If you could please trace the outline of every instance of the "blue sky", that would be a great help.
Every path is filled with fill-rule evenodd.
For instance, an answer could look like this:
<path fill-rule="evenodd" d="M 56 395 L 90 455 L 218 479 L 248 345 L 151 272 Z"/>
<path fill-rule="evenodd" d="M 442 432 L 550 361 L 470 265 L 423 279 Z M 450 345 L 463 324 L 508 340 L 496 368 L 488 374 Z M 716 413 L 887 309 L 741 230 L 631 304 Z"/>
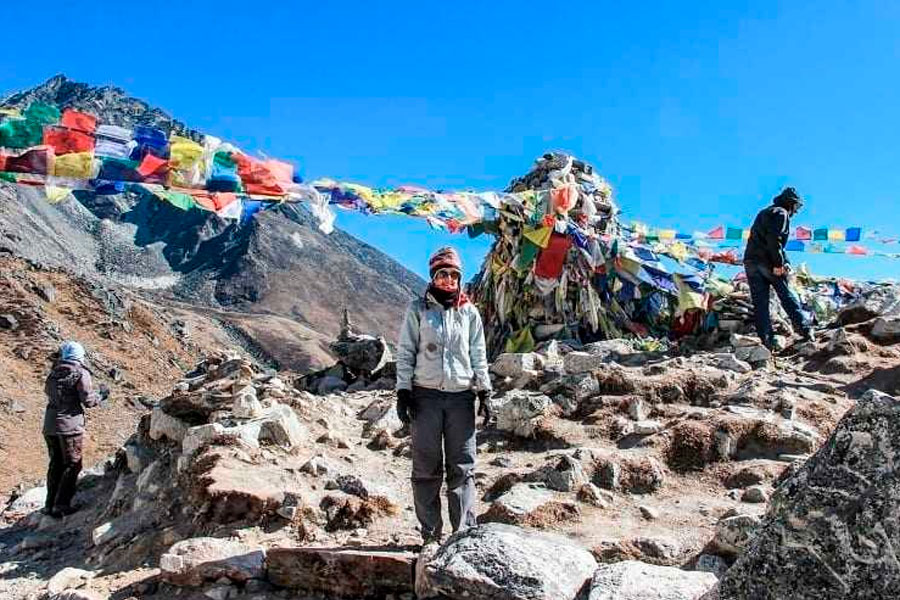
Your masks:
<path fill-rule="evenodd" d="M 893 2 L 685 2 L 636 3 L 590 2 L 559 5 L 543 2 L 376 3 L 236 2 L 75 3 L 46 0 L 38 10 L 20 1 L 4 8 L 4 47 L 20 49 L 0 55 L 0 90 L 28 88 L 59 72 L 92 84 L 114 83 L 195 127 L 268 154 L 297 161 L 307 177 L 329 176 L 377 186 L 410 183 L 446 188 L 501 189 L 546 149 L 568 150 L 595 164 L 613 185 L 626 217 L 690 231 L 722 224 L 749 225 L 756 210 L 785 184 L 795 185 L 808 202 L 797 223 L 842 227 L 860 225 L 900 236 L 898 142 L 900 130 L 900 4 Z M 429 250 L 449 240 L 460 244 L 473 272 L 487 247 L 487 241 L 435 235 L 421 222 L 341 214 L 338 224 L 422 273 Z M 794 263 L 807 259 L 817 272 L 864 278 L 898 276 L 899 260 L 795 254 Z"/>

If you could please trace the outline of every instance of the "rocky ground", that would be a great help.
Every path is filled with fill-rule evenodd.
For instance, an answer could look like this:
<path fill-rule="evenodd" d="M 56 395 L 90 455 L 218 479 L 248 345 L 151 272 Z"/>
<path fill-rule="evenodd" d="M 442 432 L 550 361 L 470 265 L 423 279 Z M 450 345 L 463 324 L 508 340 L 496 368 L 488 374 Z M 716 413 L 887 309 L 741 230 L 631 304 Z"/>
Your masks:
<path fill-rule="evenodd" d="M 267 370 L 245 353 L 208 355 L 163 394 L 149 395 L 136 429 L 122 427 L 121 448 L 84 475 L 78 497 L 86 509 L 59 522 L 40 515 L 41 489 L 20 494 L 6 507 L 0 538 L 0 593 L 22 598 L 285 598 L 289 597 L 412 598 L 416 583 L 420 597 L 573 598 L 580 592 L 598 598 L 695 598 L 708 591 L 751 541 L 771 498 L 793 480 L 865 389 L 875 386 L 894 394 L 900 362 L 896 317 L 882 317 L 872 308 L 844 314 L 842 324 L 819 332 L 814 343 L 793 346 L 774 358 L 747 335 L 721 336 L 717 350 L 692 353 L 686 346 L 648 353 L 621 339 L 585 345 L 550 343 L 533 353 L 502 355 L 493 363 L 495 421 L 478 431 L 479 528 L 442 545 L 420 551 L 408 480 L 408 440 L 393 410 L 394 393 L 375 389 L 317 395 L 295 388 L 292 374 Z M 635 584 L 640 596 L 621 592 Z M 66 587 L 83 595 L 60 595 Z"/>

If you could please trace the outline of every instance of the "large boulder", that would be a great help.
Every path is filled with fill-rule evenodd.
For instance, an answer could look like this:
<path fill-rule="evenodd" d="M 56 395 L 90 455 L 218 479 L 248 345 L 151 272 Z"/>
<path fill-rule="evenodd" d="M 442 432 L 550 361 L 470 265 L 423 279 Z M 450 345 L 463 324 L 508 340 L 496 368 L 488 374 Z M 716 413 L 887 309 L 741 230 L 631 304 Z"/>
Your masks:
<path fill-rule="evenodd" d="M 594 573 L 588 600 L 697 600 L 717 583 L 717 577 L 712 573 L 696 571 L 685 571 L 674 567 L 658 566 L 631 560 L 602 566 Z"/>
<path fill-rule="evenodd" d="M 424 567 L 424 576 L 432 593 L 439 593 L 452 600 L 470 600 L 474 598 L 489 600 L 574 600 L 589 584 L 590 579 L 597 567 L 596 561 L 589 551 L 560 536 L 529 531 L 513 526 L 498 524 L 486 524 L 454 534 Z"/>
<path fill-rule="evenodd" d="M 900 544 L 900 472 L 897 467 L 900 456 L 900 401 L 871 389 L 844 417 L 819 451 L 777 488 L 765 518 L 744 552 L 722 581 L 718 594 L 724 600 L 754 598 L 791 598 L 795 600 L 825 600 L 851 597 L 862 600 L 895 597 L 900 589 L 900 562 L 896 559 Z"/>
<path fill-rule="evenodd" d="M 206 580 L 215 580 L 225 577 L 237 583 L 263 577 L 265 564 L 265 550 L 259 546 L 253 546 L 237 541 L 207 537 L 200 537 L 181 541 L 175 544 L 164 554 L 160 556 L 159 564 L 162 578 L 171 583 L 179 585 L 200 585 Z"/>
<path fill-rule="evenodd" d="M 173 416 L 164 411 L 161 405 L 153 408 L 151 414 L 149 435 L 152 440 L 159 440 L 165 438 L 173 442 L 180 444 L 183 440 L 189 428 L 188 424 Z"/>

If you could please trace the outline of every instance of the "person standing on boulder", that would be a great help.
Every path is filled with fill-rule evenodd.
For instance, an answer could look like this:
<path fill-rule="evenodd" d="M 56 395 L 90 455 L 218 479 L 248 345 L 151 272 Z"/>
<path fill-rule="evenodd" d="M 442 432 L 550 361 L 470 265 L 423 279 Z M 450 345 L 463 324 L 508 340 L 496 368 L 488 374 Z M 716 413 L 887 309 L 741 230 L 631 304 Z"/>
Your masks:
<path fill-rule="evenodd" d="M 429 262 L 430 283 L 423 297 L 413 300 L 408 307 L 401 327 L 396 361 L 397 377 L 397 412 L 400 419 L 411 427 L 412 483 L 415 508 L 425 542 L 440 540 L 442 525 L 440 494 L 445 465 L 449 514 L 453 531 L 476 525 L 474 473 L 476 446 L 476 396 L 479 401 L 479 412 L 487 423 L 491 417 L 487 400 L 491 390 L 482 320 L 477 309 L 469 300 L 461 288 L 462 266 L 459 254 L 451 246 L 436 250 Z"/>
<path fill-rule="evenodd" d="M 770 290 L 774 289 L 793 326 L 794 331 L 805 341 L 812 339 L 812 331 L 802 313 L 799 301 L 788 285 L 788 277 L 791 267 L 784 249 L 790 233 L 790 219 L 802 208 L 802 201 L 793 187 L 787 187 L 773 199 L 773 204 L 759 212 L 752 226 L 744 257 L 744 265 L 754 309 L 756 330 L 763 344 L 771 350 L 777 350 L 771 320 L 769 304 Z"/>
<path fill-rule="evenodd" d="M 67 341 L 60 347 L 59 356 L 45 382 L 45 393 L 48 399 L 43 425 L 43 434 L 48 448 L 49 462 L 47 477 L 47 494 L 44 513 L 57 518 L 76 512 L 77 508 L 71 504 L 76 491 L 77 478 L 82 468 L 82 449 L 85 426 L 84 408 L 96 407 L 108 398 L 109 390 L 102 384 L 98 390 L 94 390 L 90 373 L 85 364 L 85 350 L 78 342 Z"/>

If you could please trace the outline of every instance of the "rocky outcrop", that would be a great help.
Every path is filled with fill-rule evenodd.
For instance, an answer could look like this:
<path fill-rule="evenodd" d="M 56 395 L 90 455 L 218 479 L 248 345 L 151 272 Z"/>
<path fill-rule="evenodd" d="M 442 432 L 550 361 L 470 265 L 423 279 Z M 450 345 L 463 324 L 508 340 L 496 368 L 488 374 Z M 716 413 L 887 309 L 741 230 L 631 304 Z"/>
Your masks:
<path fill-rule="evenodd" d="M 726 574 L 718 591 L 722 600 L 742 600 L 746 598 L 792 598 L 798 600 L 852 598 L 873 600 L 893 597 L 900 588 L 900 564 L 895 550 L 900 547 L 900 481 L 897 464 L 900 454 L 900 400 L 871 390 L 849 411 L 823 446 L 807 463 L 778 487 L 766 516 L 741 557 Z"/>

